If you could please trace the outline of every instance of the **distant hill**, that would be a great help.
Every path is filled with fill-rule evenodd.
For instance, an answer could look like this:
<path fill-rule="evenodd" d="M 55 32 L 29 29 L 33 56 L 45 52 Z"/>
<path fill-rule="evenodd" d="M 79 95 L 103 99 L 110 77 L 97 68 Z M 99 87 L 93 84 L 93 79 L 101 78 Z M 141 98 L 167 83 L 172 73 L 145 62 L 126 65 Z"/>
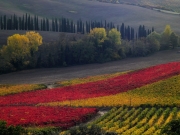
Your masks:
<path fill-rule="evenodd" d="M 10 0 L 0 0 L 0 15 L 8 14 L 10 15 L 14 14 L 22 16 L 21 15 L 26 13 L 39 15 L 39 17 L 58 18 L 64 17 L 75 20 L 80 18 L 84 21 L 94 20 L 103 21 L 105 20 L 114 22 L 116 24 L 120 24 L 123 22 L 127 25 L 129 25 L 135 28 L 136 28 L 140 25 L 144 25 L 148 28 L 150 28 L 154 26 L 156 31 L 161 32 L 162 32 L 166 24 L 170 24 L 173 30 L 178 33 L 180 34 L 179 24 L 180 20 L 180 16 L 179 15 L 175 15 L 163 13 L 148 9 L 142 7 L 124 4 L 116 4 L 99 2 L 95 0 L 92 1 L 88 0 L 37 0 L 39 1 L 31 0 L 33 1 L 27 0 L 16 0 L 18 1 Z M 147 0 L 126 0 L 126 2 L 132 2 L 136 3 L 136 2 L 147 3 Z M 178 4 L 178 0 L 171 0 L 171 2 L 167 2 L 167 1 L 163 3 L 169 3 L 170 5 L 169 6 L 174 4 L 174 8 Z M 156 3 L 162 4 L 156 0 Z M 118 0 L 121 1 L 125 1 L 123 0 Z M 164 0 L 160 0 L 158 1 L 162 1 Z"/>
<path fill-rule="evenodd" d="M 180 14 L 180 1 L 178 0 L 98 0 L 96 1 L 105 2 L 115 3 L 119 4 L 117 3 L 124 4 L 132 4 L 134 5 L 143 6 L 148 8 L 153 7 L 157 8 L 164 9 L 172 11 L 179 12 Z"/>

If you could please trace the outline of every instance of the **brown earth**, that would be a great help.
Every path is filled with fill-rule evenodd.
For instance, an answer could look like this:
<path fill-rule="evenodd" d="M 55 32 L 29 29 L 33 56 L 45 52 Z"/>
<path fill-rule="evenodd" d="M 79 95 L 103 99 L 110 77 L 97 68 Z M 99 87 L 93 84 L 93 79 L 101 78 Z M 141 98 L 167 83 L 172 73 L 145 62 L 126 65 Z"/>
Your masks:
<path fill-rule="evenodd" d="M 16 72 L 0 75 L 0 84 L 23 84 L 21 83 L 30 84 L 38 84 L 36 83 L 52 84 L 58 81 L 67 80 L 75 78 L 87 77 L 88 76 L 99 75 L 103 74 L 119 72 L 123 71 L 140 69 L 154 65 L 170 62 L 175 61 L 180 61 L 180 53 L 177 51 L 180 51 L 180 48 L 175 48 L 177 49 L 171 50 L 161 51 L 147 57 L 131 58 L 127 58 L 122 60 L 116 61 L 100 64 L 93 64 L 74 66 L 70 67 L 58 68 L 43 68 L 39 69 L 27 70 Z"/>

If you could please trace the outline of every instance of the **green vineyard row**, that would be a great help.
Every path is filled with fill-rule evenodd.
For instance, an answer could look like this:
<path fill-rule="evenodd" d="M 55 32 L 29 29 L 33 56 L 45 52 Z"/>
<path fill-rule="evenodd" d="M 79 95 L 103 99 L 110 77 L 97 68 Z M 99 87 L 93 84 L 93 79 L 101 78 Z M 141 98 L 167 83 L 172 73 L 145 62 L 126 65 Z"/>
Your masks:
<path fill-rule="evenodd" d="M 180 109 L 177 107 L 128 107 L 124 106 L 119 108 L 115 107 L 113 108 L 107 113 L 103 116 L 91 123 L 90 124 L 89 126 L 94 124 L 97 125 L 107 132 L 115 132 L 121 135 L 158 135 L 163 127 L 164 126 L 169 122 L 175 119 L 176 119 L 180 118 Z"/>

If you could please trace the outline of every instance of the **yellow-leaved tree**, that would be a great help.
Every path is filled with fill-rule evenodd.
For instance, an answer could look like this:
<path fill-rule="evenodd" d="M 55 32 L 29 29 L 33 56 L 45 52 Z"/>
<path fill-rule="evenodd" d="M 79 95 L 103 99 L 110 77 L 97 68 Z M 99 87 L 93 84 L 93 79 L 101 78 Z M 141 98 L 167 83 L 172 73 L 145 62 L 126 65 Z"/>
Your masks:
<path fill-rule="evenodd" d="M 42 44 L 42 37 L 39 33 L 32 31 L 33 32 L 29 31 L 31 32 L 25 32 L 27 33 L 22 35 L 18 34 L 14 34 L 14 35 L 8 37 L 7 41 L 7 45 L 4 45 L 1 50 L 1 54 L 6 64 L 7 65 L 12 66 L 10 67 L 14 69 L 12 70 L 22 69 L 27 66 L 30 62 L 30 60 L 32 56 L 33 53 L 38 50 L 38 46 Z"/>
<path fill-rule="evenodd" d="M 25 36 L 29 39 L 29 48 L 32 54 L 33 53 L 36 51 L 38 51 L 38 45 L 39 47 L 42 43 L 42 36 L 38 33 L 34 31 L 29 31 L 31 32 L 26 32 Z"/>
<path fill-rule="evenodd" d="M 89 36 L 93 39 L 96 44 L 96 46 L 101 46 L 104 41 L 107 37 L 105 36 L 107 36 L 105 28 L 95 28 L 91 30 L 89 34 Z"/>

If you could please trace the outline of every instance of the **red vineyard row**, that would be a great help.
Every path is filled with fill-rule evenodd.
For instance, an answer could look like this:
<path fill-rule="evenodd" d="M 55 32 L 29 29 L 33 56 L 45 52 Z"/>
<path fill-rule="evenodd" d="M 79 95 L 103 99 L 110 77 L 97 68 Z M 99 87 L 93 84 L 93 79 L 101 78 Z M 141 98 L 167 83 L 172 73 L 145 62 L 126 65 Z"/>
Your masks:
<path fill-rule="evenodd" d="M 79 123 L 87 121 L 88 117 L 97 113 L 97 109 L 93 108 L 72 108 L 52 107 L 38 107 L 22 106 L 18 106 L 16 107 L 0 107 L 0 120 L 4 120 L 6 121 L 8 125 L 12 125 L 31 126 L 56 126 L 66 129 L 70 127 L 74 126 Z"/>
<path fill-rule="evenodd" d="M 160 80 L 168 78 L 175 75 L 180 74 L 180 62 L 171 62 L 173 63 L 163 64 L 144 69 L 132 72 L 109 79 L 100 81 L 87 83 L 85 84 L 81 84 L 59 88 L 55 88 L 50 90 L 41 90 L 28 92 L 0 97 L 0 106 L 7 105 L 34 105 L 40 103 L 52 102 L 57 101 L 72 100 L 89 98 L 110 95 L 128 91 L 144 85 L 152 83 Z"/>

